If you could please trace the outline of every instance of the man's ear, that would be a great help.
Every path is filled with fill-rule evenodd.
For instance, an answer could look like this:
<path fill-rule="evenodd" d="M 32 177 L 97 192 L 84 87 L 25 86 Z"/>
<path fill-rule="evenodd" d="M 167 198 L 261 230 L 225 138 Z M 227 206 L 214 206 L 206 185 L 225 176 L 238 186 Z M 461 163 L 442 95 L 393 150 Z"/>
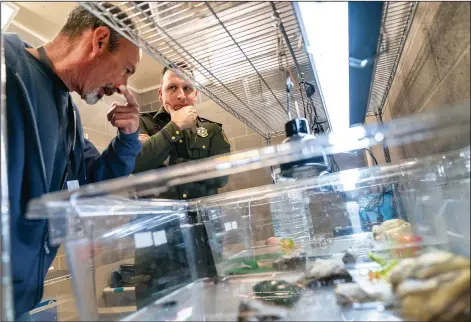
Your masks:
<path fill-rule="evenodd" d="M 160 102 L 162 102 L 163 104 L 162 94 L 162 90 L 161 86 L 158 90 L 159 98 Z"/>
<path fill-rule="evenodd" d="M 96 28 L 93 33 L 93 45 L 92 49 L 94 54 L 99 55 L 108 51 L 108 47 L 110 38 L 110 32 L 109 28 L 104 26 L 99 26 L 101 27 Z"/>

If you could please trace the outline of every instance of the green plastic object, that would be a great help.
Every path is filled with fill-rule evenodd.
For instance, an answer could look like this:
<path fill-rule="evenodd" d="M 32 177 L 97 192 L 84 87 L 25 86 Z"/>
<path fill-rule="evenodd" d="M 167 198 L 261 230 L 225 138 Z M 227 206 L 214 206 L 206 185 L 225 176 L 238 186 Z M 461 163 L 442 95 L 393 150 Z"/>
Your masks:
<path fill-rule="evenodd" d="M 242 267 L 238 267 L 240 268 L 235 268 L 225 271 L 225 275 L 237 275 L 254 274 L 261 273 L 276 272 L 274 271 L 276 270 L 271 267 L 262 267 L 254 268 Z"/>
<path fill-rule="evenodd" d="M 245 265 L 249 267 L 250 268 L 256 269 L 260 267 L 259 266 L 256 260 L 245 260 L 244 262 L 243 260 L 243 265 Z"/>
<path fill-rule="evenodd" d="M 260 267 L 258 263 L 260 261 L 266 261 L 275 260 L 281 257 L 283 253 L 270 253 L 268 254 L 259 254 L 259 255 L 234 258 L 228 261 L 227 264 L 239 264 L 239 266 L 234 268 L 229 269 L 224 272 L 225 275 L 239 275 L 261 273 L 274 272 L 276 271 L 272 266 L 268 267 Z"/>
<path fill-rule="evenodd" d="M 371 260 L 377 263 L 381 266 L 383 267 L 387 265 L 387 261 L 384 259 L 372 253 L 369 253 L 368 256 Z"/>
<path fill-rule="evenodd" d="M 398 264 L 398 260 L 386 260 L 372 253 L 369 253 L 368 256 L 371 260 L 377 262 L 382 268 L 379 272 L 380 276 L 385 277 L 387 277 L 394 267 Z"/>

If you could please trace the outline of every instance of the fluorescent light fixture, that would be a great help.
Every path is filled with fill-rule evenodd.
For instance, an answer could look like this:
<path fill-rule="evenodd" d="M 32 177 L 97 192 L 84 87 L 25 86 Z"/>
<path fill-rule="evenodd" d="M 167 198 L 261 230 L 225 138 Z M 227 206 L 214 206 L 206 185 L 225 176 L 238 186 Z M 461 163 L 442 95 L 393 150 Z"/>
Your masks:
<path fill-rule="evenodd" d="M 348 24 L 348 2 L 298 2 L 299 9 L 309 45 L 308 51 L 312 56 L 317 74 L 320 88 L 323 96 L 326 110 L 329 118 L 332 131 L 340 133 L 349 128 L 349 67 Z"/>
<path fill-rule="evenodd" d="M 13 20 L 17 13 L 19 9 L 19 7 L 9 2 L 1 2 L 1 25 L 2 31 L 5 31 Z"/>

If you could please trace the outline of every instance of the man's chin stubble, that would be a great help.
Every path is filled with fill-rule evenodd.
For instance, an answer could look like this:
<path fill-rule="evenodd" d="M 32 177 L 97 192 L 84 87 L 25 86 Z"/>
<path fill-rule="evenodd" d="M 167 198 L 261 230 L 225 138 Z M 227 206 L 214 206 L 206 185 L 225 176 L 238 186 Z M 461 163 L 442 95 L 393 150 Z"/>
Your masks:
<path fill-rule="evenodd" d="M 92 96 L 86 95 L 84 101 L 85 99 L 85 102 L 89 105 L 94 105 L 100 101 L 101 97 L 96 96 Z"/>

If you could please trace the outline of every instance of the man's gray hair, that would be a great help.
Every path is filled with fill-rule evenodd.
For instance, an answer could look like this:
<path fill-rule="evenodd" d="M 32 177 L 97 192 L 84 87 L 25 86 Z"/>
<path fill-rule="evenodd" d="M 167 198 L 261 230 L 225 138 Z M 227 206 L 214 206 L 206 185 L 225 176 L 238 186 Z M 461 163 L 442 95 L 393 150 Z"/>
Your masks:
<path fill-rule="evenodd" d="M 95 30 L 99 27 L 104 26 L 110 28 L 110 34 L 108 50 L 111 52 L 118 50 L 119 46 L 119 40 L 122 36 L 118 32 L 111 28 L 102 20 L 94 15 L 85 8 L 79 5 L 70 12 L 67 20 L 60 32 L 71 38 L 79 36 L 85 31 L 89 29 Z M 135 29 L 135 26 L 131 19 L 119 8 L 109 3 L 105 3 L 101 5 L 106 9 L 113 9 L 107 11 L 121 21 L 131 29 Z"/>
<path fill-rule="evenodd" d="M 194 74 L 192 68 L 186 62 L 180 61 L 181 62 L 171 63 L 169 67 L 165 66 L 162 72 L 162 77 L 164 76 L 167 71 L 171 70 L 171 68 L 183 70 L 187 73 L 194 77 Z"/>

